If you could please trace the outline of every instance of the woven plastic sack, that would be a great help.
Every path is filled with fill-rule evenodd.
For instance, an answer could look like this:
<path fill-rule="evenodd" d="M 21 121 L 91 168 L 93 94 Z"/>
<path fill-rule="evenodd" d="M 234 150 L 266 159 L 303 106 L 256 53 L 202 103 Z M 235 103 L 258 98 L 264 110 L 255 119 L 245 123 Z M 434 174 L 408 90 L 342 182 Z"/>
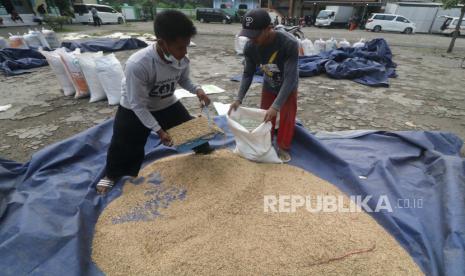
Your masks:
<path fill-rule="evenodd" d="M 122 91 L 121 90 L 121 86 L 122 80 L 124 75 L 122 67 L 120 63 L 113 53 L 105 56 L 97 58 L 95 61 L 98 78 L 103 88 L 108 99 L 108 103 L 111 105 L 119 104 Z"/>
<path fill-rule="evenodd" d="M 281 159 L 278 156 L 272 144 L 271 137 L 272 122 L 263 122 L 266 112 L 266 110 L 252 108 L 239 107 L 237 110 L 232 112 L 230 116 L 227 116 L 227 122 L 229 127 L 235 138 L 236 144 L 235 153 L 249 160 L 264 163 L 282 163 Z"/>

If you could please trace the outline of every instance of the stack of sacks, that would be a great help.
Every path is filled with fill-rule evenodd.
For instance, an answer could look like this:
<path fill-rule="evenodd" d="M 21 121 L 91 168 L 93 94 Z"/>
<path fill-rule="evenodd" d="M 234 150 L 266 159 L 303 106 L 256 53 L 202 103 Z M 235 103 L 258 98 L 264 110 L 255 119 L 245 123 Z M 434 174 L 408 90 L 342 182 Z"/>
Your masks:
<path fill-rule="evenodd" d="M 10 47 L 9 46 L 8 40 L 7 40 L 3 37 L 0 36 L 0 50 L 6 48 Z"/>
<path fill-rule="evenodd" d="M 303 50 L 305 56 L 310 56 L 318 54 L 318 53 L 315 48 L 311 40 L 306 38 L 301 43 Z"/>
<path fill-rule="evenodd" d="M 80 49 L 77 49 L 73 52 L 67 52 L 65 48 L 60 48 L 52 52 L 40 51 L 46 58 L 56 76 L 65 96 L 74 96 L 76 98 L 81 98 L 90 97 L 90 102 L 94 102 L 107 99 L 110 105 L 115 105 L 119 103 L 121 94 L 121 84 L 123 76 L 123 70 L 120 63 L 113 53 L 105 56 L 102 52 L 92 53 L 80 53 Z"/>
<path fill-rule="evenodd" d="M 26 42 L 22 36 L 18 34 L 16 35 L 9 33 L 10 37 L 9 38 L 9 47 L 13 48 L 22 49 L 29 49 L 29 48 Z"/>
<path fill-rule="evenodd" d="M 325 42 L 325 49 L 326 51 L 335 50 L 337 47 L 337 40 L 335 40 L 332 36 L 330 39 Z"/>
<path fill-rule="evenodd" d="M 52 30 L 48 30 L 43 28 L 42 31 L 36 30 L 30 30 L 22 36 L 18 34 L 14 35 L 10 33 L 9 42 L 9 47 L 13 48 L 26 49 L 37 49 L 42 48 L 55 49 L 59 47 L 60 43 L 58 40 L 56 33 Z"/>
<path fill-rule="evenodd" d="M 354 43 L 353 46 L 355 48 L 361 48 L 365 46 L 366 42 L 367 41 L 363 38 L 361 38 L 359 42 Z"/>
<path fill-rule="evenodd" d="M 350 42 L 349 42 L 344 38 L 339 42 L 338 47 L 341 48 L 347 48 L 351 46 Z"/>
<path fill-rule="evenodd" d="M 315 41 L 314 43 L 314 47 L 317 54 L 318 54 L 325 51 L 326 46 L 326 42 L 322 39 L 320 37 L 320 39 Z"/>
<path fill-rule="evenodd" d="M 50 47 L 50 49 L 55 49 L 60 47 L 60 43 L 56 34 L 53 30 L 50 29 L 50 30 L 43 28 L 42 27 L 42 31 L 41 31 L 45 39 L 49 45 Z"/>

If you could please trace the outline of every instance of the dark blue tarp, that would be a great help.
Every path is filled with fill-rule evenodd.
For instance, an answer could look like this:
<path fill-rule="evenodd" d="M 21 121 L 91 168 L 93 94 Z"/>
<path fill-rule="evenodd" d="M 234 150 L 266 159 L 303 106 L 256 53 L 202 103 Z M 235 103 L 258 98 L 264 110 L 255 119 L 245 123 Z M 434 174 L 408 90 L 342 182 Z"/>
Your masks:
<path fill-rule="evenodd" d="M 378 87 L 389 87 L 389 78 L 397 76 L 395 71 L 396 65 L 392 60 L 392 53 L 386 41 L 381 38 L 368 41 L 365 46 L 360 48 L 341 48 L 334 50 L 323 52 L 318 55 L 308 56 L 300 56 L 298 61 L 299 65 L 299 77 L 310 77 L 326 73 L 329 77 L 337 79 L 349 79 L 364 85 Z M 241 81 L 243 75 L 236 75 L 231 78 L 231 81 Z M 263 78 L 259 76 L 254 76 L 254 82 L 263 82 Z"/>
<path fill-rule="evenodd" d="M 86 39 L 67 41 L 62 42 L 61 46 L 73 51 L 77 48 L 81 48 L 81 52 L 96 52 L 100 51 L 107 52 L 112 52 L 126 50 L 131 50 L 141 48 L 148 46 L 145 42 L 135 38 L 116 39 L 110 38 L 99 38 L 97 39 Z"/>
<path fill-rule="evenodd" d="M 48 65 L 48 64 L 44 56 L 37 51 L 32 49 L 24 49 L 6 48 L 1 50 L 0 51 L 0 70 L 7 76 L 12 76 L 31 72 L 30 68 L 31 69 Z"/>
<path fill-rule="evenodd" d="M 370 86 L 378 86 L 389 87 L 388 78 L 396 77 L 395 69 L 396 65 L 392 60 L 392 53 L 386 41 L 381 38 L 376 38 L 366 43 L 364 47 L 357 48 L 349 47 L 323 52 L 318 55 L 299 58 L 299 77 L 309 77 L 325 73 L 331 78 L 340 79 L 350 79 L 362 84 Z"/>
<path fill-rule="evenodd" d="M 463 141 L 453 134 L 441 132 L 373 132 L 369 131 L 345 134 L 331 133 L 313 135 L 298 125 L 291 152 L 293 159 L 291 164 L 302 168 L 334 184 L 347 194 L 364 196 L 372 195 L 374 200 L 382 195 L 387 195 L 393 204 L 400 199 L 422 199 L 422 208 L 394 208 L 393 212 L 370 213 L 409 253 L 427 275 L 465 275 L 465 160 L 458 155 Z M 0 159 L 0 270 L 2 275 L 102 275 L 90 259 L 90 247 L 95 224 L 99 214 L 108 203 L 121 194 L 121 182 L 105 197 L 97 196 L 94 190 L 95 184 L 103 174 L 106 152 L 112 133 L 112 121 L 110 120 L 59 143 L 49 146 L 34 154 L 29 162 L 22 164 Z M 146 163 L 177 152 L 173 149 L 162 146 L 153 134 L 146 145 Z M 226 138 L 219 137 L 211 142 L 214 147 L 233 146 L 232 136 L 227 129 L 224 117 L 220 117 L 215 120 L 228 133 Z M 370 208 L 374 208 L 377 201 L 369 201 Z"/>

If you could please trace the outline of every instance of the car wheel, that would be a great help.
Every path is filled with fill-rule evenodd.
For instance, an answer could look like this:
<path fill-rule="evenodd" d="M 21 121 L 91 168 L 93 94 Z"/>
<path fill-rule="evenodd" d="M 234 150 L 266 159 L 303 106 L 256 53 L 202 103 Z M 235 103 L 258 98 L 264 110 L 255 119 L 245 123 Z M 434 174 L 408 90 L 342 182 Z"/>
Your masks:
<path fill-rule="evenodd" d="M 225 19 L 223 19 L 222 22 L 222 24 L 227 24 L 227 20 Z"/>
<path fill-rule="evenodd" d="M 413 30 L 413 29 L 409 27 L 410 28 L 406 28 L 404 31 L 405 34 L 412 34 Z"/>
<path fill-rule="evenodd" d="M 123 18 L 119 17 L 118 20 L 118 24 L 123 24 L 124 21 Z"/>
<path fill-rule="evenodd" d="M 373 30 L 375 32 L 380 32 L 381 30 L 381 26 L 378 25 L 374 27 Z"/>
<path fill-rule="evenodd" d="M 200 22 L 203 23 L 205 23 L 205 20 L 202 18 L 200 18 Z"/>

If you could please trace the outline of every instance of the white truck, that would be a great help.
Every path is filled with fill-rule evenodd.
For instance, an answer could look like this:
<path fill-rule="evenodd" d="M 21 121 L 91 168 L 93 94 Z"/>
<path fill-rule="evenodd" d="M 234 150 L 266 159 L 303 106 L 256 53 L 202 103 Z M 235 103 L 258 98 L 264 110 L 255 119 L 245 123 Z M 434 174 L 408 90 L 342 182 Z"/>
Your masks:
<path fill-rule="evenodd" d="M 326 9 L 320 11 L 318 14 L 315 22 L 315 26 L 320 27 L 327 27 L 341 25 L 346 25 L 349 21 L 350 17 L 354 14 L 354 8 L 350 6 L 327 6 Z"/>

